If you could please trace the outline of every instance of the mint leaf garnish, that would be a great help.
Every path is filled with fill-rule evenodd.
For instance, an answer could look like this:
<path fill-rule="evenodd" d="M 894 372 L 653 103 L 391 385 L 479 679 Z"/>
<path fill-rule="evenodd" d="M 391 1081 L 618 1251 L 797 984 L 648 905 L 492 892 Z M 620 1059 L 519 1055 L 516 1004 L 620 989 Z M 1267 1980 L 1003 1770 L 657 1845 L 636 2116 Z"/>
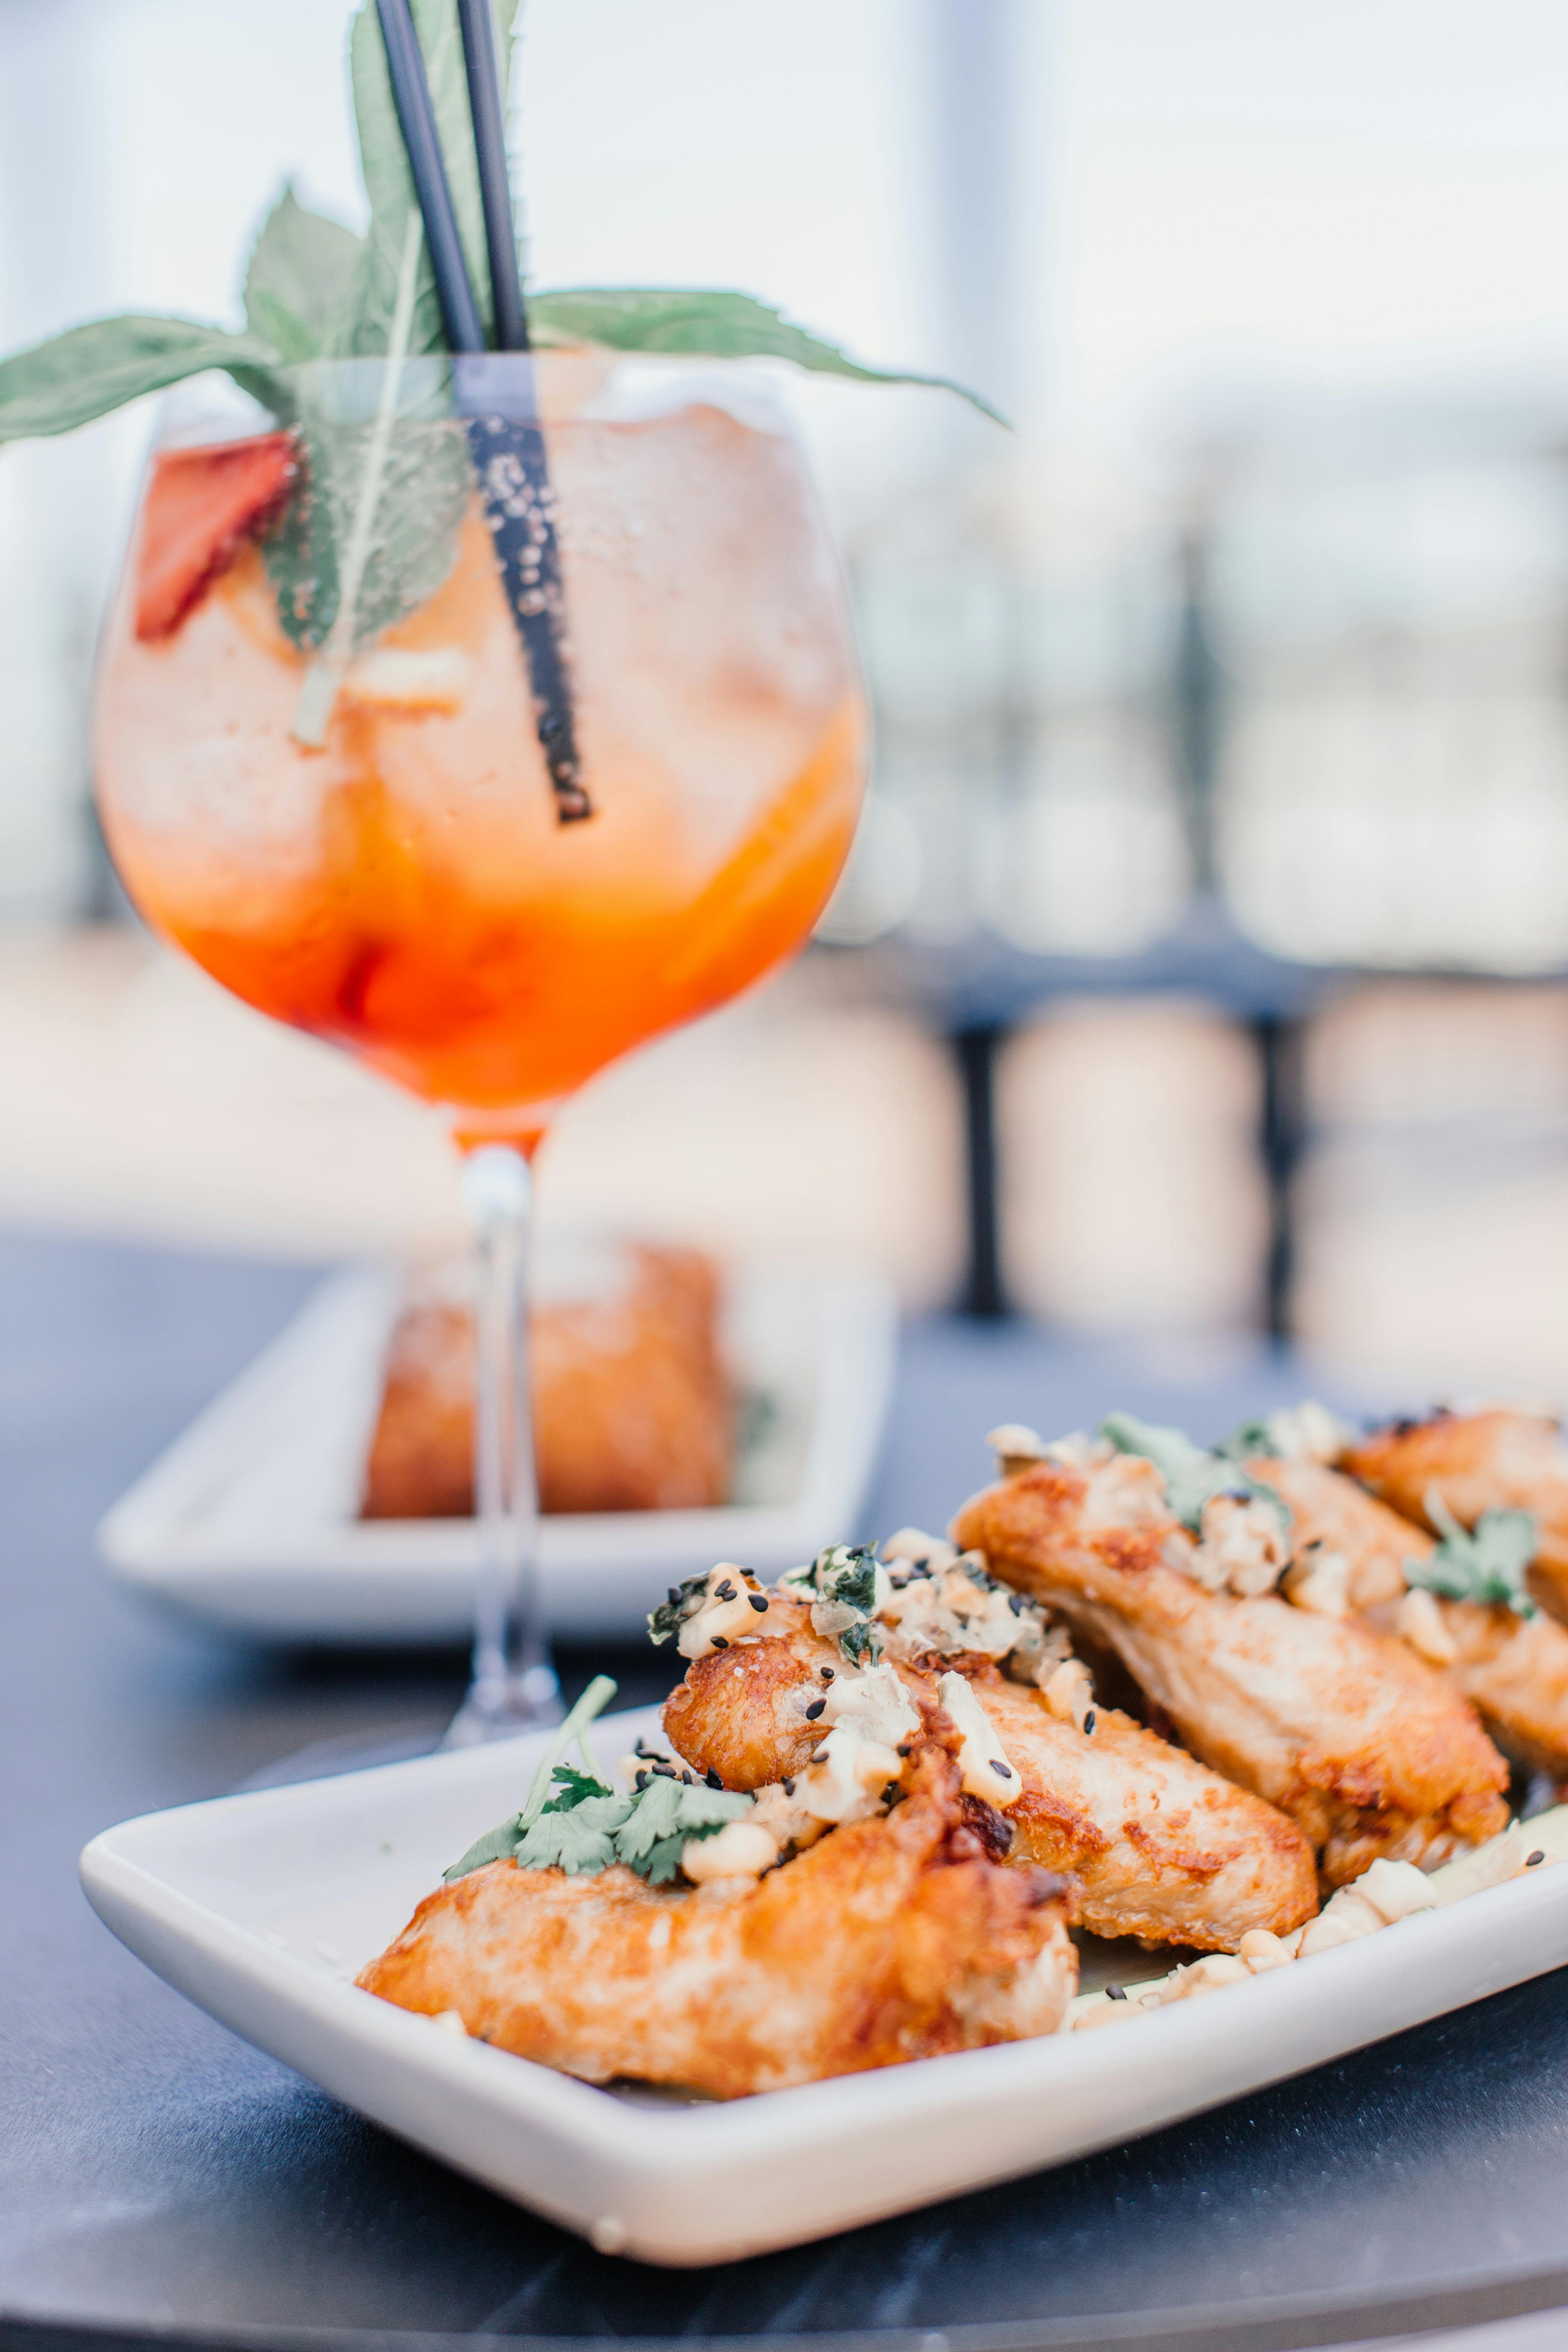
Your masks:
<path fill-rule="evenodd" d="M 1526 1587 L 1526 1575 L 1538 1546 L 1538 1529 L 1533 1515 L 1522 1510 L 1494 1508 L 1481 1512 L 1472 1531 L 1467 1531 L 1449 1510 L 1439 1489 L 1434 1486 L 1424 1497 L 1425 1511 L 1442 1538 L 1427 1559 L 1404 1562 L 1407 1582 L 1444 1597 L 1506 1606 L 1523 1618 L 1534 1616 L 1538 1610 Z"/>
<path fill-rule="evenodd" d="M 297 364 L 330 352 L 345 325 L 345 315 L 363 253 L 363 241 L 341 224 L 301 206 L 289 182 L 260 226 L 246 271 L 243 292 L 247 321 L 250 331 L 271 343 L 284 360 Z"/>
<path fill-rule="evenodd" d="M 778 310 L 750 295 L 728 289 L 576 289 L 534 293 L 528 300 L 529 320 L 534 340 L 542 345 L 590 343 L 622 351 L 722 358 L 774 357 L 805 369 L 867 383 L 909 384 L 955 393 L 994 421 L 1005 425 L 1007 420 L 980 396 L 947 378 L 880 369 L 852 361 L 839 346 L 786 320 Z"/>
<path fill-rule="evenodd" d="M 80 326 L 0 362 L 0 442 L 56 435 L 74 429 L 142 396 L 213 368 L 224 369 L 288 423 L 278 404 L 279 353 L 268 341 L 184 319 L 121 315 Z"/>
<path fill-rule="evenodd" d="M 1230 1495 L 1267 1504 L 1277 1515 L 1283 1529 L 1289 1529 L 1290 1513 L 1280 1496 L 1269 1486 L 1251 1477 L 1233 1461 L 1202 1448 L 1178 1428 L 1145 1423 L 1131 1413 L 1117 1412 L 1104 1417 L 1100 1432 L 1117 1450 L 1152 1460 L 1163 1481 L 1167 1504 L 1174 1516 L 1194 1534 L 1201 1533 L 1203 1507 L 1217 1495 Z"/>

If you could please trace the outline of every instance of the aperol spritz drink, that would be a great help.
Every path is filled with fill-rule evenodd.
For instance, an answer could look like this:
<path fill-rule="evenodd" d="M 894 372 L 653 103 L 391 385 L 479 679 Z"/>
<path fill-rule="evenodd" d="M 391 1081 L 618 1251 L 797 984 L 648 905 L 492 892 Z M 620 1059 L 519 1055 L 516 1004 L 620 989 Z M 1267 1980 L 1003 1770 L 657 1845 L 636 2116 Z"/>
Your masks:
<path fill-rule="evenodd" d="M 562 1102 L 619 1055 L 731 998 L 800 945 L 826 901 L 851 842 L 866 765 L 863 708 L 837 569 L 794 440 L 752 383 L 709 364 L 700 381 L 545 355 L 529 362 L 543 425 L 584 814 L 565 822 L 541 744 L 538 706 L 464 427 L 430 361 L 395 373 L 378 362 L 319 362 L 300 370 L 297 414 L 241 434 L 174 434 L 156 449 L 102 656 L 95 737 L 100 809 L 119 873 L 148 921 L 247 1003 L 343 1048 L 445 1111 L 476 1168 L 481 1227 L 521 1219 L 517 1175 Z M 512 1462 L 480 1481 L 480 1513 L 528 1518 L 526 1396 L 491 1403 L 521 1429 Z"/>

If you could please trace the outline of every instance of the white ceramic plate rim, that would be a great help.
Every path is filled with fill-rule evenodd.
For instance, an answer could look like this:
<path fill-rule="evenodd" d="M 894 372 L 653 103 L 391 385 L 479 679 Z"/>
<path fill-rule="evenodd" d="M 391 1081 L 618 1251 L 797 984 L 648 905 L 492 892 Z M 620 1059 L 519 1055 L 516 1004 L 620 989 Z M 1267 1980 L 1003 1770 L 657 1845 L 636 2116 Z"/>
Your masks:
<path fill-rule="evenodd" d="M 367 1821 L 394 1827 L 413 1798 L 450 1801 L 452 1849 L 507 1810 L 540 1747 L 536 1738 L 149 1814 L 102 1832 L 81 1855 L 82 1883 L 99 1916 L 154 1970 L 230 2028 L 400 2136 L 608 2251 L 670 2265 L 707 2264 L 821 2237 L 1089 2153 L 1221 2103 L 1561 1965 L 1568 1947 L 1568 1865 L 1515 1880 L 1310 1960 L 1107 2029 L 931 2060 L 721 2105 L 638 2105 L 437 2028 L 321 1972 L 182 1885 L 214 1843 L 300 1829 L 315 1859 L 361 1852 Z M 599 1732 L 610 1755 L 657 1723 L 657 1709 L 606 1718 Z"/>

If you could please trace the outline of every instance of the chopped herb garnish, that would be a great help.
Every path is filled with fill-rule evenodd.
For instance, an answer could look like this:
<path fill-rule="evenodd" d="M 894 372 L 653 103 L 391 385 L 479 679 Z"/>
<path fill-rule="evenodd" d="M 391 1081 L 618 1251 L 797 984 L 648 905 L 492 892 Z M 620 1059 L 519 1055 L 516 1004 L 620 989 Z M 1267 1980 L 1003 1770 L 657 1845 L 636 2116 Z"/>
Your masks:
<path fill-rule="evenodd" d="M 1449 1510 L 1439 1489 L 1434 1486 L 1425 1496 L 1425 1512 L 1442 1539 L 1427 1559 L 1404 1562 L 1407 1582 L 1443 1597 L 1507 1606 L 1523 1618 L 1538 1612 L 1525 1585 L 1526 1573 L 1537 1549 L 1538 1535 L 1534 1516 L 1522 1510 L 1491 1508 L 1481 1513 L 1472 1531 L 1467 1531 Z"/>
<path fill-rule="evenodd" d="M 614 1790 L 595 1776 L 583 1773 L 565 1764 L 557 1764 L 553 1769 L 552 1795 L 542 1809 L 542 1814 L 569 1811 L 593 1798 L 613 1796 Z"/>
<path fill-rule="evenodd" d="M 706 1838 L 751 1810 L 754 1800 L 748 1795 L 660 1779 L 650 1782 L 616 1828 L 613 1855 L 654 1885 L 668 1883 L 677 1874 L 682 1848 L 689 1840 Z"/>
<path fill-rule="evenodd" d="M 679 1586 L 669 1588 L 668 1599 L 649 1614 L 647 1621 L 650 1639 L 657 1646 L 677 1635 L 682 1622 L 698 1610 L 708 1594 L 709 1577 L 704 1575 L 684 1580 Z"/>
<path fill-rule="evenodd" d="M 1249 1456 L 1278 1455 L 1279 1450 L 1266 1419 L 1256 1419 L 1244 1422 L 1221 1441 L 1215 1450 L 1219 1454 L 1232 1461 L 1243 1461 Z"/>
<path fill-rule="evenodd" d="M 521 1811 L 480 1838 L 443 1875 L 447 1884 L 497 1860 L 515 1856 L 535 1820 L 546 1810 L 553 1780 L 565 1769 L 568 1781 L 583 1781 L 585 1777 L 560 1765 L 564 1753 L 575 1741 L 592 1777 L 582 1796 L 569 1799 L 569 1805 L 577 1806 L 589 1793 L 609 1795 L 605 1784 L 599 1780 L 587 1737 L 587 1727 L 616 1695 L 617 1685 L 613 1679 L 600 1675 L 591 1682 L 560 1726 L 539 1765 L 526 1803 Z"/>
<path fill-rule="evenodd" d="M 608 1867 L 616 1857 L 615 1835 L 630 1816 L 637 1801 L 605 1790 L 590 1796 L 573 1797 L 565 1806 L 548 1805 L 525 1833 L 513 1856 L 520 1868 L 560 1867 L 569 1874 L 595 1873 Z"/>
<path fill-rule="evenodd" d="M 1283 1529 L 1289 1530 L 1290 1513 L 1275 1490 L 1250 1476 L 1221 1454 L 1207 1452 L 1177 1428 L 1148 1423 L 1127 1412 L 1112 1412 L 1102 1421 L 1100 1433 L 1120 1451 L 1151 1459 L 1163 1480 L 1167 1504 L 1177 1518 L 1195 1534 L 1201 1533 L 1204 1507 L 1221 1494 L 1267 1504 L 1277 1515 Z"/>

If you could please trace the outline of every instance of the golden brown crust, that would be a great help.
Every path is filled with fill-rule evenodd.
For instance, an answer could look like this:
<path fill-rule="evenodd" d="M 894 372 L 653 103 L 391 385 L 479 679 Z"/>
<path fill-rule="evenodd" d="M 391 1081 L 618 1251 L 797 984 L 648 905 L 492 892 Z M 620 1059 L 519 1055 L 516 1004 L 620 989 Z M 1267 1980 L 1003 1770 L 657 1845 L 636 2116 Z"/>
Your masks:
<path fill-rule="evenodd" d="M 845 1663 L 837 1644 L 812 1631 L 809 1605 L 771 1591 L 766 1633 L 693 1662 L 664 1705 L 664 1731 L 679 1755 L 700 1774 L 717 1770 L 727 1787 L 750 1792 L 802 1771 L 821 1738 L 820 1729 L 803 1714 L 811 1698 L 825 1693 Z"/>
<path fill-rule="evenodd" d="M 1008 1859 L 1070 1872 L 1082 1881 L 1081 1918 L 1098 1933 L 1228 1950 L 1253 1927 L 1286 1934 L 1318 1908 L 1311 1852 L 1295 1825 L 1269 1804 L 1235 1786 L 1114 1709 L 1098 1708 L 1091 1736 L 1051 1714 L 1039 1690 L 1007 1680 L 989 1660 L 964 1654 L 900 1666 L 900 1675 L 923 1711 L 934 1706 L 937 1675 L 952 1667 L 973 1683 L 1024 1784 L 1025 1795 L 1005 1816 L 1016 1832 Z M 784 1607 L 786 1633 L 762 1636 L 693 1664 L 664 1708 L 665 1731 L 684 1760 L 701 1772 L 716 1770 L 728 1787 L 752 1790 L 802 1770 L 821 1734 L 803 1708 L 830 1686 L 822 1669 L 844 1670 L 837 1646 L 812 1631 L 806 1606 L 774 1600 L 768 1622 Z"/>
<path fill-rule="evenodd" d="M 603 1300 L 542 1304 L 530 1327 L 542 1509 L 549 1513 L 711 1507 L 724 1501 L 731 1479 L 733 1413 L 719 1346 L 717 1273 L 696 1251 L 641 1247 L 630 1253 L 626 1290 Z M 362 1515 L 367 1518 L 468 1516 L 472 1509 L 472 1324 L 466 1309 L 432 1297 L 405 1309 L 390 1345 L 382 1404 L 368 1458 Z"/>
<path fill-rule="evenodd" d="M 1458 1648 L 1459 1658 L 1443 1671 L 1479 1713 L 1491 1738 L 1511 1761 L 1563 1778 L 1568 1775 L 1568 1631 L 1549 1617 L 1522 1618 L 1509 1609 L 1439 1598 L 1435 1602 L 1443 1625 Z M 1259 1477 L 1267 1477 L 1292 1507 L 1295 1547 L 1316 1538 L 1348 1559 L 1352 1603 L 1369 1613 L 1379 1631 L 1393 1632 L 1397 1606 L 1405 1592 L 1404 1564 L 1427 1559 L 1435 1547 L 1432 1536 L 1355 1484 L 1348 1475 L 1317 1462 L 1258 1460 L 1247 1465 Z"/>
<path fill-rule="evenodd" d="M 1405 1563 L 1427 1558 L 1435 1542 L 1426 1529 L 1364 1490 L 1341 1472 L 1313 1459 L 1259 1456 L 1247 1462 L 1248 1472 L 1280 1496 L 1291 1511 L 1291 1547 L 1294 1557 L 1314 1542 L 1344 1557 L 1350 1565 L 1349 1596 L 1353 1608 L 1367 1612 L 1400 1600 L 1406 1587 Z"/>
<path fill-rule="evenodd" d="M 1045 1601 L 1093 1637 L 1110 1643 L 1197 1757 L 1289 1813 L 1321 1854 L 1324 1882 L 1342 1885 L 1379 1855 L 1434 1860 L 1458 1840 L 1476 1842 L 1505 1825 L 1508 1769 L 1465 1700 L 1406 1647 L 1357 1622 L 1325 1620 L 1271 1595 L 1251 1600 L 1210 1592 L 1163 1559 L 1175 1520 L 1142 1511 L 1133 1528 L 1102 1526 L 1082 1473 L 1050 1462 L 982 1492 L 954 1519 L 953 1540 L 985 1553 L 993 1573 Z"/>
<path fill-rule="evenodd" d="M 1343 1469 L 1406 1517 L 1429 1527 L 1426 1497 L 1435 1486 L 1453 1516 L 1468 1528 L 1490 1507 L 1529 1510 L 1537 1521 L 1538 1550 L 1531 1573 L 1531 1589 L 1542 1606 L 1568 1623 L 1568 1453 L 1559 1423 L 1548 1414 L 1498 1408 L 1468 1414 L 1436 1413 L 1422 1423 L 1396 1423 L 1368 1435 L 1341 1457 Z"/>
<path fill-rule="evenodd" d="M 1068 1934 L 1072 1890 L 1048 1873 L 998 1868 L 965 1816 L 952 1759 L 928 1743 L 910 1763 L 909 1797 L 885 1816 L 837 1830 L 759 1882 L 725 1881 L 697 1890 L 653 1889 L 621 1865 L 590 1877 L 492 1864 L 427 1897 L 397 1939 L 357 1980 L 364 1990 L 428 2016 L 457 2009 L 471 2035 L 588 2080 L 640 2079 L 732 2096 L 1055 2031 L 1077 1986 L 1077 1958 Z"/>

